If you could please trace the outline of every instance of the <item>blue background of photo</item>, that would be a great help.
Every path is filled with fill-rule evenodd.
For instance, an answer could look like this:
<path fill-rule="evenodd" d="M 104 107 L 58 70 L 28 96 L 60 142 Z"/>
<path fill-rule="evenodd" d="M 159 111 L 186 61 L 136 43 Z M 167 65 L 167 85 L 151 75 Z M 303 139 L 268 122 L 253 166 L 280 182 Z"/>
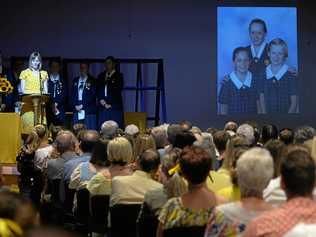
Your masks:
<path fill-rule="evenodd" d="M 232 61 L 232 52 L 237 47 L 250 45 L 250 40 L 248 26 L 252 19 L 259 18 L 266 22 L 268 32 L 266 38 L 267 43 L 275 38 L 280 38 L 286 41 L 289 51 L 289 56 L 286 63 L 291 67 L 293 67 L 298 71 L 297 34 L 297 11 L 295 7 L 218 7 L 217 12 L 217 33 L 218 31 L 217 40 L 217 92 L 219 92 L 221 85 L 221 81 L 225 75 L 229 74 L 234 69 Z"/>

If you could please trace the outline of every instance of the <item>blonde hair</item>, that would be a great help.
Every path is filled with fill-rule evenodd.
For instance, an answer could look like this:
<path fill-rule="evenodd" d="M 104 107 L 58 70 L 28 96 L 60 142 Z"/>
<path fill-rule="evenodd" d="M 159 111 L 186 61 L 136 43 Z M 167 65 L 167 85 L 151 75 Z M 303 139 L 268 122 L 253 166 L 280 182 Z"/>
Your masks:
<path fill-rule="evenodd" d="M 132 147 L 130 143 L 126 138 L 122 137 L 117 137 L 112 140 L 109 143 L 107 148 L 108 158 L 111 163 L 119 163 L 124 164 L 129 163 L 132 161 L 133 155 Z"/>
<path fill-rule="evenodd" d="M 311 141 L 311 156 L 316 164 L 316 137 L 315 135 Z"/>
<path fill-rule="evenodd" d="M 288 56 L 288 47 L 285 41 L 279 38 L 275 38 L 277 39 L 274 39 L 269 43 L 268 48 L 268 52 L 270 52 L 271 48 L 273 45 L 278 46 L 282 46 L 284 50 L 284 54 L 286 59 Z"/>
<path fill-rule="evenodd" d="M 40 124 L 39 124 L 35 126 L 34 129 L 34 130 L 37 134 L 40 139 L 47 138 L 47 130 L 45 126 Z"/>
<path fill-rule="evenodd" d="M 156 150 L 156 146 L 155 141 L 152 135 L 146 134 L 141 134 L 135 139 L 134 154 L 134 158 L 136 159 L 145 151 L 149 149 L 151 149 Z"/>
<path fill-rule="evenodd" d="M 40 139 L 38 135 L 35 131 L 31 131 L 26 140 L 25 144 L 27 148 L 30 152 L 35 152 L 38 148 L 40 145 Z"/>

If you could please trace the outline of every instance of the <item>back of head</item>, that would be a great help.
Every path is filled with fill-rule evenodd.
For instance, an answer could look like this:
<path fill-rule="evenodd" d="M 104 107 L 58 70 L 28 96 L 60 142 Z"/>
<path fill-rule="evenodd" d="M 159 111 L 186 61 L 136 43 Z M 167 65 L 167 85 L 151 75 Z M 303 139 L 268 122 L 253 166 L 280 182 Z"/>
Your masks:
<path fill-rule="evenodd" d="M 148 149 L 141 154 L 137 162 L 141 170 L 147 173 L 151 173 L 156 172 L 160 164 L 160 159 L 159 154 L 156 150 L 152 149 Z"/>
<path fill-rule="evenodd" d="M 248 144 L 249 145 L 253 145 L 255 141 L 254 130 L 254 129 L 251 125 L 247 124 L 243 124 L 239 126 L 237 130 L 237 135 L 242 136 L 247 140 Z"/>
<path fill-rule="evenodd" d="M 161 163 L 161 169 L 164 174 L 168 177 L 170 177 L 169 170 L 175 167 L 179 159 L 181 154 L 181 150 L 177 148 L 173 149 L 163 156 Z"/>
<path fill-rule="evenodd" d="M 183 129 L 188 131 L 192 129 L 192 123 L 191 122 L 187 120 L 184 120 L 179 123 L 179 124 Z"/>
<path fill-rule="evenodd" d="M 200 148 L 191 146 L 193 147 L 188 147 L 184 148 L 181 154 L 179 161 L 180 166 L 182 174 L 186 178 L 189 183 L 194 184 L 199 184 L 205 182 L 206 179 L 212 166 L 212 160 L 210 156 L 207 152 Z"/>
<path fill-rule="evenodd" d="M 285 147 L 284 143 L 282 141 L 275 139 L 271 139 L 273 140 L 269 140 L 264 146 L 270 153 L 273 159 L 274 163 L 274 177 L 278 177 L 280 174 L 280 169 L 281 157 L 283 153 L 283 151 Z"/>
<path fill-rule="evenodd" d="M 95 165 L 102 166 L 108 166 L 109 164 L 107 152 L 107 142 L 106 142 L 99 140 L 99 142 L 98 140 L 94 146 L 90 160 L 90 164 L 91 163 Z"/>
<path fill-rule="evenodd" d="M 45 139 L 43 138 L 47 137 L 47 130 L 45 126 L 40 124 L 39 124 L 35 126 L 34 129 L 34 130 L 37 134 L 40 139 Z"/>
<path fill-rule="evenodd" d="M 56 138 L 59 132 L 60 133 L 63 129 L 63 127 L 61 126 L 52 126 L 50 130 L 51 130 L 51 136 L 53 141 L 55 141 Z"/>
<path fill-rule="evenodd" d="M 155 127 L 151 130 L 151 134 L 153 137 L 154 138 L 157 149 L 163 148 L 168 144 L 167 127 L 162 125 L 162 126 Z"/>
<path fill-rule="evenodd" d="M 56 138 L 54 144 L 56 148 L 58 153 L 61 154 L 66 153 L 64 152 L 70 151 L 74 152 L 78 141 L 72 132 L 68 131 L 63 131 L 59 133 Z"/>
<path fill-rule="evenodd" d="M 311 157 L 307 149 L 303 147 L 295 146 L 297 147 L 290 147 L 285 151 L 284 156 L 282 160 L 281 167 L 281 175 L 282 181 L 284 185 L 285 191 L 288 197 L 289 198 L 293 197 L 306 196 L 311 196 L 314 187 L 315 181 L 315 163 Z"/>
<path fill-rule="evenodd" d="M 272 158 L 270 154 L 267 150 L 260 148 L 253 148 L 244 152 L 240 157 L 237 162 L 236 168 L 238 184 L 241 192 L 241 197 L 257 197 L 262 198 L 262 193 L 268 184 L 273 175 L 274 170 L 273 166 L 273 162 Z"/>
<path fill-rule="evenodd" d="M 294 143 L 298 144 L 302 144 L 306 141 L 312 139 L 315 135 L 315 129 L 313 127 L 309 126 L 303 126 L 296 129 L 294 135 Z"/>
<path fill-rule="evenodd" d="M 137 136 L 139 133 L 139 129 L 136 125 L 132 124 L 131 124 L 127 126 L 126 125 L 124 133 L 131 136 Z"/>
<path fill-rule="evenodd" d="M 237 131 L 238 125 L 237 123 L 233 121 L 230 121 L 226 123 L 224 127 L 224 131 L 233 131 L 235 134 Z"/>
<path fill-rule="evenodd" d="M 174 148 L 178 148 L 182 149 L 187 146 L 191 146 L 196 140 L 196 139 L 192 132 L 184 130 L 184 131 L 178 133 L 175 138 L 173 146 Z"/>
<path fill-rule="evenodd" d="M 85 153 L 92 153 L 94 146 L 98 140 L 99 139 L 99 135 L 97 131 L 93 130 L 84 130 L 81 136 L 80 147 L 81 151 Z"/>
<path fill-rule="evenodd" d="M 220 153 L 224 152 L 226 148 L 226 145 L 230 137 L 228 133 L 225 131 L 217 131 L 214 135 L 213 137 L 214 143 L 217 149 Z"/>
<path fill-rule="evenodd" d="M 36 132 L 35 131 L 31 131 L 26 140 L 25 144 L 29 149 L 30 150 L 33 152 L 39 147 L 40 143 L 40 139 Z"/>
<path fill-rule="evenodd" d="M 278 130 L 276 126 L 272 124 L 267 124 L 262 127 L 261 137 L 262 139 L 262 143 L 264 144 L 270 140 L 271 139 L 277 139 L 278 137 Z"/>
<path fill-rule="evenodd" d="M 133 153 L 132 146 L 128 140 L 126 138 L 122 137 L 117 137 L 113 139 L 108 143 L 107 152 L 109 161 L 113 164 L 118 164 L 123 165 L 127 164 L 131 162 L 133 158 Z"/>
<path fill-rule="evenodd" d="M 76 123 L 78 124 L 74 124 L 73 127 L 73 132 L 76 137 L 80 140 L 79 137 L 81 132 L 87 129 L 86 125 L 82 123 Z"/>
<path fill-rule="evenodd" d="M 134 156 L 136 160 L 144 151 L 145 151 L 149 149 L 156 149 L 156 146 L 155 141 L 152 135 L 146 134 L 141 134 L 136 138 L 135 142 L 134 151 Z"/>
<path fill-rule="evenodd" d="M 294 140 L 294 134 L 293 130 L 288 128 L 283 128 L 285 129 L 281 129 L 279 133 L 279 138 L 284 144 L 289 145 L 289 144 L 293 144 Z"/>
<path fill-rule="evenodd" d="M 101 127 L 101 133 L 103 138 L 106 139 L 112 139 L 117 136 L 118 128 L 119 128 L 118 124 L 115 121 L 109 120 L 103 123 Z"/>
<path fill-rule="evenodd" d="M 167 130 L 167 134 L 169 143 L 173 145 L 175 141 L 176 135 L 184 130 L 180 125 L 176 124 L 172 124 L 168 126 Z"/>

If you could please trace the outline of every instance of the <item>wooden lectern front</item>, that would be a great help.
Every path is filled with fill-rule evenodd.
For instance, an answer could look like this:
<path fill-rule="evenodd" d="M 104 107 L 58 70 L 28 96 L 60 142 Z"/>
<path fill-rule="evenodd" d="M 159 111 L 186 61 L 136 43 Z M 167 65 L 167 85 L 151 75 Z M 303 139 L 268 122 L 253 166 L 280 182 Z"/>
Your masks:
<path fill-rule="evenodd" d="M 46 104 L 49 100 L 49 96 L 46 94 L 31 94 L 29 95 L 23 95 L 22 98 L 22 109 L 21 113 L 22 121 L 22 133 L 29 133 L 30 129 L 36 125 L 39 124 L 45 124 L 46 122 L 46 112 L 45 110 Z M 25 117 L 23 120 L 23 116 Z"/>

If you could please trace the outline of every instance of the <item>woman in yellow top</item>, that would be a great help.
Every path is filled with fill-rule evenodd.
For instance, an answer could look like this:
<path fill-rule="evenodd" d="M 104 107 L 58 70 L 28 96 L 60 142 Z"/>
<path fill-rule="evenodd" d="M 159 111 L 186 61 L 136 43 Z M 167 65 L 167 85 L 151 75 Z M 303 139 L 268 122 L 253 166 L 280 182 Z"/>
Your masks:
<path fill-rule="evenodd" d="M 41 70 L 42 66 L 42 61 L 41 56 L 39 52 L 34 52 L 30 55 L 29 62 L 29 67 L 21 72 L 20 77 L 19 77 L 21 81 L 20 87 L 22 95 L 23 94 L 46 94 L 47 92 L 47 87 L 48 73 L 45 71 Z"/>
<path fill-rule="evenodd" d="M 40 53 L 34 51 L 29 58 L 29 64 L 28 68 L 22 71 L 19 77 L 21 82 L 20 83 L 20 92 L 22 95 L 35 94 L 47 94 L 47 87 L 48 75 L 46 71 L 41 70 L 42 66 L 42 61 Z M 32 129 L 34 125 L 34 116 L 33 107 L 31 106 L 24 105 L 23 110 L 24 112 L 21 117 L 22 123 L 22 134 L 29 134 Z M 43 118 L 44 124 L 45 122 L 45 118 Z"/>

